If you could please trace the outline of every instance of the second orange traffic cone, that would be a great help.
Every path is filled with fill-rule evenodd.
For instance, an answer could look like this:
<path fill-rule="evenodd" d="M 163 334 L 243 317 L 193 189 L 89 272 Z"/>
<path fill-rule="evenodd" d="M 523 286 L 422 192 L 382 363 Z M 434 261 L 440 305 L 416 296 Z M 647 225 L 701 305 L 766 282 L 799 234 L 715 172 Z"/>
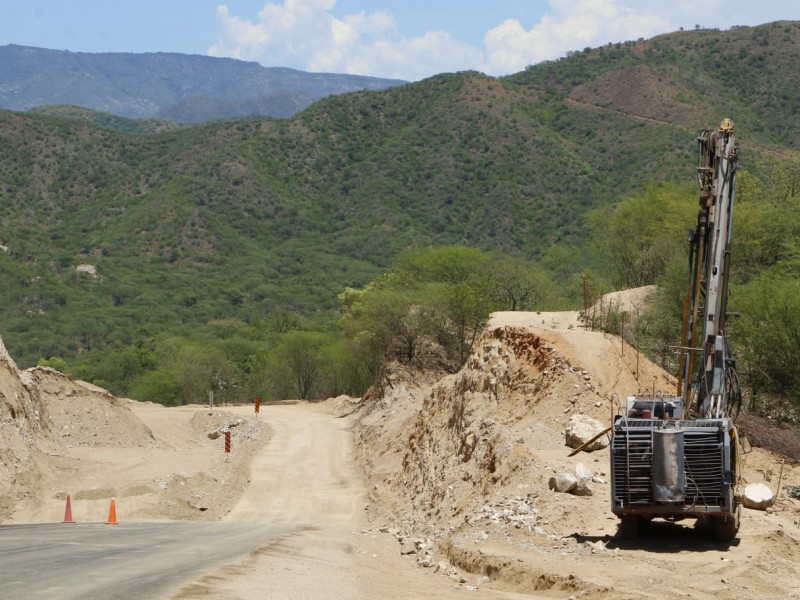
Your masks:
<path fill-rule="evenodd" d="M 109 514 L 106 524 L 113 525 L 117 525 L 118 523 L 116 515 L 116 510 L 115 499 L 113 496 L 111 499 Z"/>
<path fill-rule="evenodd" d="M 67 494 L 66 503 L 65 515 L 63 523 L 75 523 L 72 515 L 71 504 L 71 500 L 70 495 Z"/>

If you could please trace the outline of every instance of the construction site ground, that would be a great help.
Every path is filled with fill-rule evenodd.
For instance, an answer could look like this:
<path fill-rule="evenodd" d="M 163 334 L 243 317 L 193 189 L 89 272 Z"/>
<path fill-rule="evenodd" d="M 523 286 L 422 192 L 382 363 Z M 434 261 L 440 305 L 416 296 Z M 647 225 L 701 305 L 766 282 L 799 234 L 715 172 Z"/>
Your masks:
<path fill-rule="evenodd" d="M 502 598 L 699 599 L 800 598 L 800 502 L 786 494 L 785 486 L 800 486 L 800 467 L 758 447 L 745 456 L 742 484 L 763 482 L 779 495 L 769 510 L 744 510 L 739 536 L 733 543 L 720 543 L 695 522 L 653 522 L 638 540 L 622 540 L 609 504 L 608 448 L 571 457 L 563 434 L 572 415 L 584 414 L 608 425 L 623 396 L 640 391 L 674 391 L 675 380 L 614 336 L 585 330 L 576 313 L 495 313 L 461 371 L 449 375 L 397 365 L 362 399 L 340 397 L 323 402 L 265 405 L 257 417 L 252 406 L 188 406 L 173 408 L 113 397 L 106 392 L 46 368 L 19 371 L 7 354 L 0 356 L 0 540 L 4 523 L 60 523 L 68 494 L 75 520 L 103 522 L 113 496 L 119 520 L 200 520 L 299 524 L 301 530 L 176 588 L 170 598 L 236 600 L 255 598 Z M 590 496 L 554 492 L 548 485 L 552 476 L 577 471 L 591 471 Z M 224 453 L 224 430 L 231 431 L 231 454 Z"/>

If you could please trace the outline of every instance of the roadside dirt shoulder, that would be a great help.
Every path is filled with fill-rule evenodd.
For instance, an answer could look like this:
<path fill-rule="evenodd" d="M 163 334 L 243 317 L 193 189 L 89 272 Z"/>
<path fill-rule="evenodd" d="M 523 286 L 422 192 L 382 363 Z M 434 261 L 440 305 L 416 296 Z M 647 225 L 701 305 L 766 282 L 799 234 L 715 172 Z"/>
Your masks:
<path fill-rule="evenodd" d="M 266 597 L 286 600 L 299 598 L 387 600 L 429 598 L 462 598 L 465 590 L 450 579 L 434 577 L 400 554 L 400 546 L 387 529 L 373 524 L 363 482 L 355 467 L 352 432 L 353 416 L 336 417 L 352 407 L 329 403 L 266 407 L 261 415 L 275 433 L 269 444 L 258 454 L 251 465 L 251 484 L 224 521 L 234 523 L 245 522 L 286 523 L 301 526 L 301 531 L 183 587 L 173 600 L 225 599 L 254 600 Z M 514 598 L 504 594 L 499 598 Z"/>

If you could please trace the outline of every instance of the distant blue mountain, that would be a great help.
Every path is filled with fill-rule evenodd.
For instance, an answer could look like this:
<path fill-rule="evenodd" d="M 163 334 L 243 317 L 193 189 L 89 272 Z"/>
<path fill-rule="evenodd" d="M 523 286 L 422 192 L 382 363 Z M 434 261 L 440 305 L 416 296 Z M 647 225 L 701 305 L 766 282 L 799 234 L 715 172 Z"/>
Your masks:
<path fill-rule="evenodd" d="M 286 68 L 264 67 L 257 63 L 233 59 L 173 53 L 90 53 L 63 51 L 13 45 L 0 46 L 0 108 L 21 111 L 52 104 L 71 104 L 130 118 L 157 117 L 180 123 L 197 122 L 248 116 L 287 117 L 301 111 L 317 100 L 327 96 L 361 90 L 377 90 L 402 85 L 406 81 L 342 74 L 312 73 Z"/>

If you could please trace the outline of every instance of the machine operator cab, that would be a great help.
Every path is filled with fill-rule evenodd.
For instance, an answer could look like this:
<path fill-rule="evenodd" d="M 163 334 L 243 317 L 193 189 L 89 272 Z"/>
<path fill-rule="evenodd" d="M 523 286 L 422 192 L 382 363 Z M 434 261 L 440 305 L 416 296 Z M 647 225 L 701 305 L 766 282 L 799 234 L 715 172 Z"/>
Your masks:
<path fill-rule="evenodd" d="M 655 395 L 628 396 L 626 416 L 630 418 L 671 420 L 681 420 L 684 418 L 683 397 Z"/>

